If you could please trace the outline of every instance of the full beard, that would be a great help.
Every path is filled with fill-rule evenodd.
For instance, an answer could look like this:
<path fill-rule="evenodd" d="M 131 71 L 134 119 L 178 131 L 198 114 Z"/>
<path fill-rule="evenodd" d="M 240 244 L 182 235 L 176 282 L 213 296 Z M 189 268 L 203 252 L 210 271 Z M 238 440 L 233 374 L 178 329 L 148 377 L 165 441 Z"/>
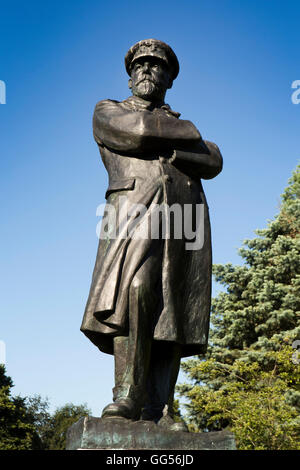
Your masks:
<path fill-rule="evenodd" d="M 154 82 L 150 80 L 146 79 L 139 82 L 139 83 L 132 87 L 132 91 L 134 95 L 142 98 L 148 100 L 150 100 L 154 98 L 157 98 L 157 88 Z"/>

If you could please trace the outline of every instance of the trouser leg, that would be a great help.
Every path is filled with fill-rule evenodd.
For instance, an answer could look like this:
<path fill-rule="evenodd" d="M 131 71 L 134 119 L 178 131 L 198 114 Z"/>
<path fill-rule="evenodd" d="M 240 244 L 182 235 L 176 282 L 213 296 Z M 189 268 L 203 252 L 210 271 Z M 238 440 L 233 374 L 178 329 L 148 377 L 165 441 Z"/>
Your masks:
<path fill-rule="evenodd" d="M 115 372 L 115 378 L 114 399 L 129 397 L 139 404 L 142 404 L 145 398 L 146 375 L 148 370 L 150 358 L 152 338 L 152 312 L 155 307 L 156 297 L 153 292 L 149 292 L 142 277 L 143 271 L 136 275 L 132 282 L 129 295 L 129 337 L 114 337 Z"/>
<path fill-rule="evenodd" d="M 174 390 L 180 367 L 181 349 L 180 345 L 174 343 L 162 342 L 158 342 L 154 341 L 153 344 L 147 384 L 147 398 L 143 412 L 143 418 L 153 420 L 157 422 L 163 415 L 163 411 L 172 416 L 173 410 Z"/>
<path fill-rule="evenodd" d="M 160 265 L 156 256 L 149 256 L 135 275 L 129 291 L 129 333 L 128 337 L 120 336 L 114 338 L 115 374 L 114 401 L 120 403 L 120 400 L 129 399 L 134 403 L 135 410 L 132 414 L 132 416 L 138 413 L 144 403 L 146 395 L 146 382 L 149 366 L 154 325 L 154 321 L 160 298 L 157 289 L 160 284 L 159 279 Z M 117 406 L 109 405 L 104 411 L 106 415 L 117 415 L 118 411 Z"/>

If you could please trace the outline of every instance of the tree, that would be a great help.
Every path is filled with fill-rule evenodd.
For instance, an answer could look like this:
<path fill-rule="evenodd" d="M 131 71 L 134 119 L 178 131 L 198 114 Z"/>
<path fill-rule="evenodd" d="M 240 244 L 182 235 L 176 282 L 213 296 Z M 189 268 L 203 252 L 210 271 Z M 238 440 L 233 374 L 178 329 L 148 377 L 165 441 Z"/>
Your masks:
<path fill-rule="evenodd" d="M 0 450 L 22 450 L 37 449 L 41 448 L 41 443 L 35 428 L 32 422 L 31 416 L 28 412 L 26 406 L 26 400 L 18 396 L 13 398 L 11 395 L 11 389 L 13 385 L 11 378 L 6 375 L 5 369 L 4 365 L 0 365 Z"/>
<path fill-rule="evenodd" d="M 48 398 L 44 399 L 39 395 L 35 395 L 31 397 L 26 397 L 25 401 L 27 412 L 30 417 L 31 421 L 35 428 L 40 440 L 40 450 L 47 450 L 48 446 L 47 439 L 48 434 L 51 428 L 51 415 L 49 412 L 49 406 L 50 406 Z"/>
<path fill-rule="evenodd" d="M 26 398 L 25 403 L 26 403 L 27 411 L 38 435 L 40 439 L 40 448 L 43 450 L 63 450 L 65 449 L 67 429 L 82 417 L 92 414 L 85 404 L 77 406 L 71 403 L 65 405 L 56 409 L 52 415 L 49 412 L 49 399 L 44 399 L 38 395 Z"/>
<path fill-rule="evenodd" d="M 251 240 L 246 240 L 239 252 L 244 261 L 243 266 L 223 265 L 214 265 L 213 272 L 216 279 L 227 291 L 219 293 L 212 303 L 210 343 L 205 361 L 201 356 L 187 361 L 181 366 L 193 383 L 179 386 L 179 393 L 190 401 L 187 406 L 191 429 L 197 430 L 217 430 L 228 426 L 234 431 L 239 448 L 246 449 L 283 449 L 299 448 L 299 418 L 300 402 L 299 379 L 299 365 L 292 362 L 293 342 L 300 337 L 299 315 L 300 311 L 300 242 L 299 237 L 300 215 L 300 165 L 294 172 L 282 196 L 282 201 L 279 213 L 263 230 L 256 230 L 257 237 Z"/>
<path fill-rule="evenodd" d="M 64 450 L 66 445 L 66 436 L 67 430 L 70 426 L 81 418 L 87 416 L 91 414 L 90 410 L 88 409 L 86 405 L 81 405 L 77 406 L 71 403 L 69 403 L 57 409 L 56 410 L 45 425 L 41 430 L 44 447 L 47 450 Z"/>
<path fill-rule="evenodd" d="M 11 389 L 13 385 L 12 379 L 6 375 L 4 366 L 0 364 L 0 450 L 65 450 L 66 430 L 81 417 L 89 415 L 90 411 L 86 405 L 76 405 L 69 403 L 60 408 L 56 409 L 52 416 L 49 412 L 49 401 L 38 395 L 23 398 L 19 396 L 15 397 L 11 397 Z"/>

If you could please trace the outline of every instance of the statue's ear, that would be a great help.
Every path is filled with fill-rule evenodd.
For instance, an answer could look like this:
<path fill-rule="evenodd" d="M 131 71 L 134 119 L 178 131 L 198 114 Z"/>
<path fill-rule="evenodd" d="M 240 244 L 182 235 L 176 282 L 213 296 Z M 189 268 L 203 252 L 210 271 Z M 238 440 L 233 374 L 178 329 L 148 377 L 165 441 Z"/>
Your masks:
<path fill-rule="evenodd" d="M 129 89 L 132 89 L 132 81 L 131 77 L 128 81 L 128 85 Z"/>

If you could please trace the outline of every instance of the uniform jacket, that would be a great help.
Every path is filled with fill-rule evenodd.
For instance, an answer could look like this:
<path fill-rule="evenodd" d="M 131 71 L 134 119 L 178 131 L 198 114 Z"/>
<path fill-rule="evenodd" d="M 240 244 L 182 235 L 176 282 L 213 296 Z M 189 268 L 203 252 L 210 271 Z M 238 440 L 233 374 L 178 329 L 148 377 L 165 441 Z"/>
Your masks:
<path fill-rule="evenodd" d="M 107 100 L 101 101 L 96 105 L 93 122 L 94 137 L 99 147 L 101 156 L 109 176 L 109 186 L 106 193 L 107 202 L 116 209 L 117 219 L 107 213 L 105 218 L 106 237 L 100 240 L 90 291 L 81 328 L 85 335 L 102 351 L 113 354 L 113 336 L 128 334 L 128 294 L 133 277 L 143 262 L 153 251 L 154 242 L 151 238 L 137 239 L 131 236 L 116 235 L 117 224 L 122 220 L 122 229 L 127 231 L 134 218 L 127 220 L 120 217 L 120 196 L 126 196 L 129 203 L 142 204 L 147 209 L 137 225 L 131 225 L 136 231 L 142 222 L 150 219 L 155 208 L 163 203 L 179 205 L 182 209 L 186 203 L 194 210 L 197 204 L 202 204 L 201 228 L 204 242 L 199 250 L 186 250 L 187 237 L 160 239 L 160 277 L 162 301 L 153 336 L 154 340 L 177 342 L 182 345 L 182 357 L 205 352 L 208 339 L 211 293 L 211 238 L 208 208 L 200 178 L 212 178 L 220 172 L 222 167 L 222 158 L 218 148 L 215 144 L 202 140 L 200 134 L 191 122 L 180 120 L 178 115 L 166 104 L 156 105 L 133 96 L 122 102 Z M 208 163 L 203 163 L 203 153 Z"/>

